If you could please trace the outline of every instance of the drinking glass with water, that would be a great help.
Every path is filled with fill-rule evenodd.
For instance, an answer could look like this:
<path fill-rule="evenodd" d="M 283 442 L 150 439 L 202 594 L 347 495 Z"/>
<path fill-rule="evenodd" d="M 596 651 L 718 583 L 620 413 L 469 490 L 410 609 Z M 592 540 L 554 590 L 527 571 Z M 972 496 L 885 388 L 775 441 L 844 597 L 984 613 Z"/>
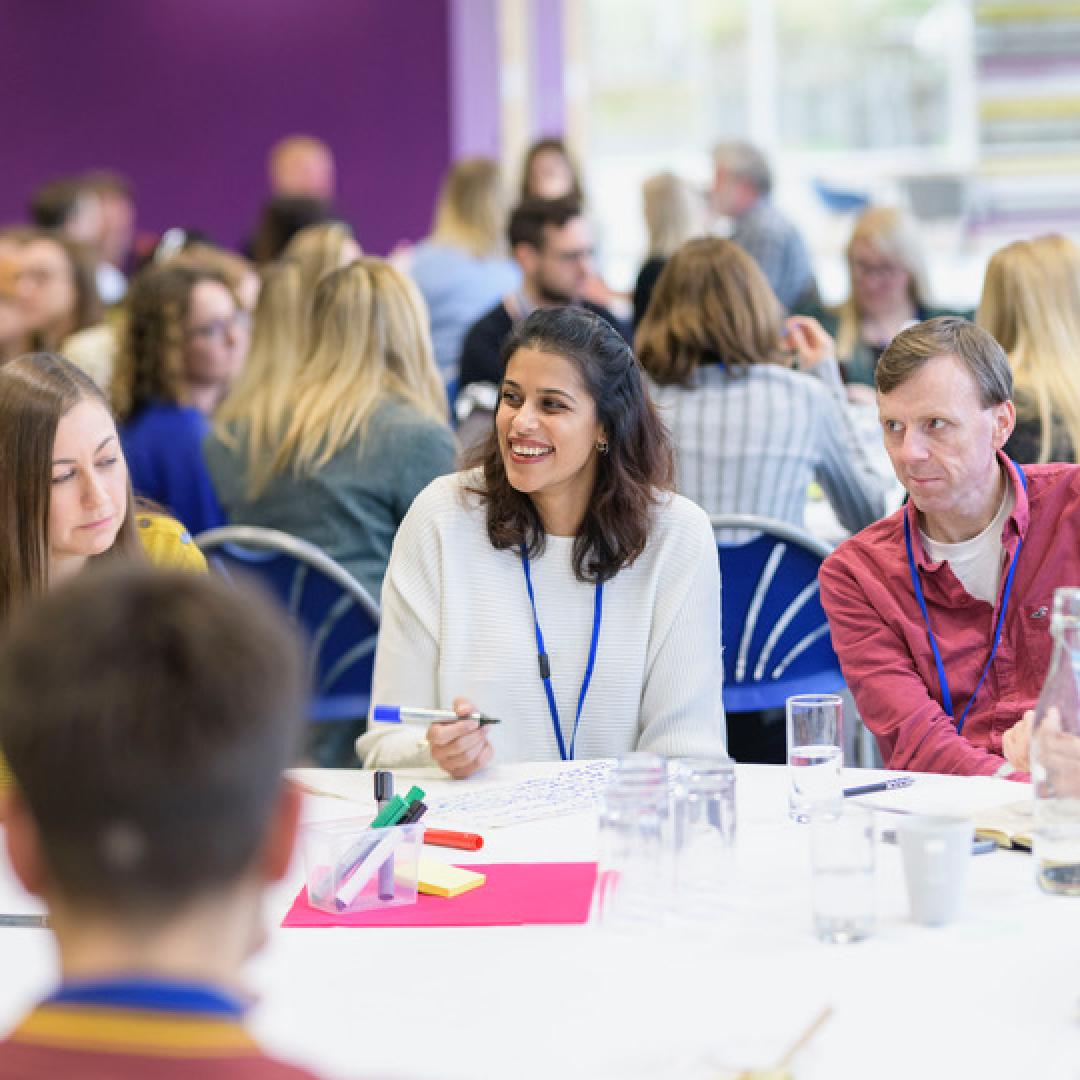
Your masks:
<path fill-rule="evenodd" d="M 790 781 L 789 806 L 792 819 L 802 823 L 809 821 L 811 813 L 820 807 L 839 803 L 843 797 L 842 779 L 843 753 L 843 709 L 841 696 L 831 694 L 806 694 L 787 698 L 787 755 Z"/>

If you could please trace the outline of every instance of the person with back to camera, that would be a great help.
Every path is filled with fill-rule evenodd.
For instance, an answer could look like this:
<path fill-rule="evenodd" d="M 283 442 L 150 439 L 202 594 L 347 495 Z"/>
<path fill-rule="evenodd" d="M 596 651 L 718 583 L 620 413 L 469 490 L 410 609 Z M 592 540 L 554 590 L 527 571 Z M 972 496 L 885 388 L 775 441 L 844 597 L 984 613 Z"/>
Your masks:
<path fill-rule="evenodd" d="M 802 527 L 810 479 L 820 481 L 842 524 L 853 532 L 876 520 L 884 512 L 884 483 L 874 470 L 849 415 L 830 337 L 812 317 L 793 316 L 784 321 L 780 305 L 755 261 L 730 240 L 709 237 L 690 240 L 677 250 L 664 268 L 635 341 L 642 364 L 656 386 L 654 396 L 675 442 L 678 490 L 711 514 L 754 513 Z"/>
<path fill-rule="evenodd" d="M 279 414 L 268 399 L 248 416 L 215 430 L 203 447 L 209 473 L 231 522 L 279 529 L 314 543 L 348 570 L 377 601 L 395 533 L 415 497 L 432 479 L 455 468 L 456 444 L 446 421 L 446 392 L 434 364 L 424 305 L 414 283 L 384 260 L 367 256 L 325 275 L 316 287 L 305 355 L 290 386 L 281 385 L 288 411 Z M 251 451 L 250 438 L 262 432 L 263 449 L 257 458 Z M 271 311 L 260 306 L 260 318 Z"/>
<path fill-rule="evenodd" d="M 125 301 L 127 321 L 112 387 L 113 402 L 121 424 L 121 436 L 135 492 L 165 507 L 195 533 L 223 524 L 225 519 L 206 471 L 200 444 L 209 430 L 211 416 L 242 368 L 244 357 L 241 348 L 247 334 L 240 331 L 238 303 L 221 276 L 200 267 L 168 264 L 143 270 L 133 280 Z"/>
<path fill-rule="evenodd" d="M 491 761 L 530 761 L 608 757 L 636 749 L 668 755 L 709 755 L 724 751 L 719 571 L 712 531 L 701 508 L 672 493 L 672 452 L 631 349 L 605 320 L 581 309 L 559 308 L 536 311 L 517 327 L 504 348 L 505 366 L 493 428 L 469 470 L 441 478 L 420 494 L 398 532 L 387 573 L 372 695 L 373 704 L 453 708 L 461 720 L 429 727 L 426 735 L 377 723 L 357 741 L 358 752 L 368 767 L 435 763 L 457 778 L 469 776 Z M 502 723 L 480 727 L 472 714 L 479 709 Z"/>
<path fill-rule="evenodd" d="M 1050 611 L 1055 588 L 1080 581 L 1080 467 L 1067 464 L 1017 465 L 1002 452 L 1015 424 L 1011 371 L 1003 349 L 986 331 L 958 317 L 939 317 L 902 331 L 887 347 L 877 367 L 878 408 L 886 447 L 898 478 L 910 495 L 906 506 L 843 543 L 825 561 L 819 574 L 821 597 L 844 676 L 889 768 L 971 775 L 996 775 L 1026 781 L 1030 719 L 1021 715 L 1036 703 L 1051 659 Z"/>
<path fill-rule="evenodd" d="M 358 259 L 363 253 L 350 226 L 345 221 L 335 220 L 324 223 L 306 226 L 298 231 L 287 244 L 281 257 L 295 261 L 300 268 L 302 289 L 309 307 L 318 282 L 326 273 L 346 266 Z"/>
<path fill-rule="evenodd" d="M 481 156 L 458 161 L 444 180 L 439 194 L 431 236 L 407 252 L 404 267 L 418 285 L 428 307 L 436 361 L 447 383 L 456 377 L 458 360 L 467 329 L 501 297 L 521 286 L 521 269 L 507 256 L 505 239 L 507 210 L 501 189 L 497 162 Z"/>
<path fill-rule="evenodd" d="M 702 194 L 687 181 L 670 172 L 663 172 L 649 177 L 643 184 L 643 210 L 648 236 L 648 255 L 637 276 L 633 292 L 633 325 L 635 332 L 643 319 L 656 284 L 667 261 L 683 243 L 706 232 L 706 205 Z"/>
<path fill-rule="evenodd" d="M 714 211 L 732 219 L 734 226 L 731 239 L 756 260 L 779 300 L 788 311 L 798 311 L 818 301 L 818 292 L 809 253 L 800 232 L 775 206 L 771 198 L 773 179 L 764 155 L 753 145 L 739 140 L 718 144 L 714 150 L 714 183 L 711 197 Z"/>
<path fill-rule="evenodd" d="M 295 759 L 303 723 L 305 690 L 301 647 L 271 602 L 235 583 L 120 564 L 65 584 L 0 630 L 0 741 L 9 753 L 16 782 L 0 799 L 8 858 L 22 885 L 45 900 L 59 952 L 60 982 L 0 1043 L 0 1080 L 39 1078 L 162 1080 L 313 1080 L 312 1074 L 264 1055 L 243 1025 L 249 1002 L 240 970 L 264 938 L 264 889 L 286 874 L 299 824 L 301 796 L 282 773 Z"/>
<path fill-rule="evenodd" d="M 988 264 L 975 322 L 996 338 L 1007 354 L 1014 377 L 1017 424 L 1003 451 L 1018 463 L 1077 462 L 1080 449 L 1080 364 L 1076 361 L 1080 335 L 1080 247 L 1063 235 L 1048 235 L 1031 240 L 1013 242 L 994 253 Z"/>

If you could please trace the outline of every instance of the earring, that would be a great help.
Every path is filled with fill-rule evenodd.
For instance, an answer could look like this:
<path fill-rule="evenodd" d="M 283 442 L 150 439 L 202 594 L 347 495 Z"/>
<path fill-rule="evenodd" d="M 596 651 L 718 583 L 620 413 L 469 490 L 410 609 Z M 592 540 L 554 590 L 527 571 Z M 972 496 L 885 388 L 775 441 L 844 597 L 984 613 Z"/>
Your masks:
<path fill-rule="evenodd" d="M 607 439 L 602 437 L 596 442 L 596 451 L 601 454 L 608 454 L 609 444 Z"/>

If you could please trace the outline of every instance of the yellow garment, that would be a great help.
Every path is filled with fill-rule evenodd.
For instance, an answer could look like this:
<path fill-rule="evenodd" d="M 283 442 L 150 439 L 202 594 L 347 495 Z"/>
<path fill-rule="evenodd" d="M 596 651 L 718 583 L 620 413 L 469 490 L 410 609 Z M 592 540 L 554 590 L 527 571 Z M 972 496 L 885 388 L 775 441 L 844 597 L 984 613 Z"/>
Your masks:
<path fill-rule="evenodd" d="M 158 513 L 140 512 L 136 515 L 137 534 L 149 561 L 157 567 L 207 573 L 206 560 L 183 525 L 171 517 Z M 1 752 L 0 754 L 0 793 L 8 788 L 12 781 L 11 773 Z"/>
<path fill-rule="evenodd" d="M 194 572 L 207 572 L 206 560 L 183 525 L 174 519 L 161 513 L 137 512 L 136 519 L 138 535 L 149 561 L 160 568 L 187 570 Z"/>

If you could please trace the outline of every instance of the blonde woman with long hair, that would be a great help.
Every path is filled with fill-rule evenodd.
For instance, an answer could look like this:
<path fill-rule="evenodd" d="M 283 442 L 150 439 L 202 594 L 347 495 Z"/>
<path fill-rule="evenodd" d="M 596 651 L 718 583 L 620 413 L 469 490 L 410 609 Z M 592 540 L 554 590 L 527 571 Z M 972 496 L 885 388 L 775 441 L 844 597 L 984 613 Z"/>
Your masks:
<path fill-rule="evenodd" d="M 851 286 L 848 298 L 836 308 L 824 313 L 815 311 L 827 331 L 835 337 L 838 362 L 852 400 L 874 401 L 874 373 L 878 359 L 894 336 L 908 325 L 944 313 L 930 307 L 928 277 L 920 242 L 913 223 L 903 211 L 892 207 L 870 207 L 857 218 L 846 252 Z"/>
<path fill-rule="evenodd" d="M 1080 365 L 1076 362 L 1080 337 L 1080 247 L 1062 235 L 1048 235 L 1028 241 L 1017 241 L 998 250 L 989 261 L 976 318 L 977 324 L 994 336 L 1006 351 L 1014 373 L 1014 396 L 1018 424 L 1003 450 L 1021 464 L 1054 461 L 1077 462 L 1080 445 Z"/>
<path fill-rule="evenodd" d="M 300 267 L 303 292 L 309 299 L 313 296 L 317 283 L 325 273 L 346 266 L 361 256 L 362 251 L 350 226 L 344 222 L 336 221 L 323 224 L 311 225 L 299 230 L 289 242 L 284 252 L 284 257 L 295 261 Z"/>
<path fill-rule="evenodd" d="M 429 311 L 432 338 L 437 364 L 447 382 L 454 378 L 465 334 L 474 321 L 507 293 L 519 287 L 521 276 L 518 266 L 506 256 L 505 233 L 507 213 L 497 164 L 491 159 L 478 157 L 459 160 L 447 175 L 440 190 L 431 235 L 408 254 L 405 265 L 423 295 Z"/>
<path fill-rule="evenodd" d="M 269 451 L 277 444 L 292 413 L 292 397 L 295 380 L 305 353 L 310 315 L 310 299 L 304 287 L 303 267 L 296 259 L 283 259 L 265 267 L 255 314 L 251 345 L 244 369 L 215 414 L 213 428 L 216 438 L 236 452 L 242 449 L 246 458 L 247 498 L 255 499 L 268 482 Z"/>
<path fill-rule="evenodd" d="M 228 443 L 214 432 L 204 447 L 210 474 L 230 522 L 275 527 L 314 543 L 343 565 L 377 598 L 396 530 L 416 495 L 435 477 L 454 470 L 456 445 L 446 422 L 446 394 L 434 362 L 422 297 L 408 278 L 382 259 L 364 257 L 324 276 L 315 290 L 308 351 L 289 393 L 289 421 L 257 461 L 258 495 L 250 497 L 250 460 L 242 429 Z"/>
<path fill-rule="evenodd" d="M 666 262 L 684 242 L 706 232 L 706 205 L 704 195 L 686 180 L 670 172 L 662 172 L 649 177 L 643 184 L 643 210 L 648 239 L 648 252 L 635 283 L 633 294 L 633 325 L 635 330 L 643 318 L 656 283 Z"/>

